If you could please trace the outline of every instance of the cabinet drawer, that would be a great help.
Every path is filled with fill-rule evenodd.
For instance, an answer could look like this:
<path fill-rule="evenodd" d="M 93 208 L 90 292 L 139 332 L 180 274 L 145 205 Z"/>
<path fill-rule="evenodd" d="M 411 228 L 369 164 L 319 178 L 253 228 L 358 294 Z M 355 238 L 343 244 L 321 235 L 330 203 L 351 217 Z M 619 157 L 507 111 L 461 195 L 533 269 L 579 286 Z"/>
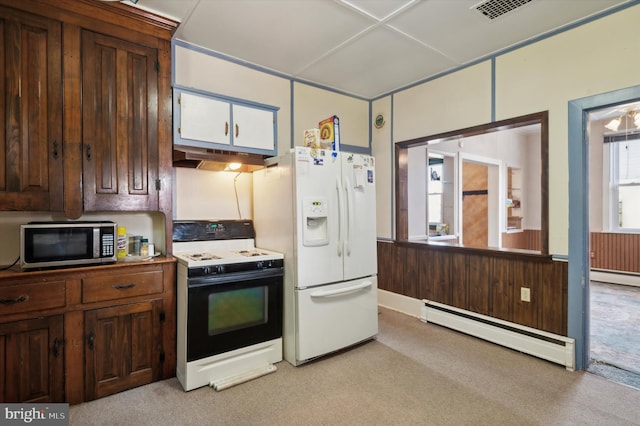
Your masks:
<path fill-rule="evenodd" d="M 82 280 L 82 302 L 87 303 L 117 299 L 137 296 L 162 292 L 163 288 L 163 275 L 162 271 L 150 271 L 144 272 L 116 275 L 117 276 L 101 276 L 86 278 Z"/>
<path fill-rule="evenodd" d="M 65 307 L 65 280 L 55 281 L 31 283 L 7 286 L 0 287 L 0 316 L 18 313 L 62 307 Z"/>

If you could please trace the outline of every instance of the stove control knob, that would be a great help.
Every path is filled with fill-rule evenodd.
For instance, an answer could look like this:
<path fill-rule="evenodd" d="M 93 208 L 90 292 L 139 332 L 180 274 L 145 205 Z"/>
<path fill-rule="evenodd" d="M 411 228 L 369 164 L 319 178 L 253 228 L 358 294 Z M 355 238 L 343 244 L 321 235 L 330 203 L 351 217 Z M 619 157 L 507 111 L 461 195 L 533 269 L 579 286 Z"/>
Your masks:
<path fill-rule="evenodd" d="M 256 268 L 259 269 L 263 269 L 264 267 L 264 265 L 262 261 L 258 261 L 256 264 Z"/>
<path fill-rule="evenodd" d="M 208 267 L 203 267 L 203 270 L 202 268 L 203 275 L 209 275 L 210 273 L 210 268 Z"/>
<path fill-rule="evenodd" d="M 224 265 L 217 265 L 216 268 L 216 272 L 219 274 L 221 274 L 225 272 L 225 270 Z"/>

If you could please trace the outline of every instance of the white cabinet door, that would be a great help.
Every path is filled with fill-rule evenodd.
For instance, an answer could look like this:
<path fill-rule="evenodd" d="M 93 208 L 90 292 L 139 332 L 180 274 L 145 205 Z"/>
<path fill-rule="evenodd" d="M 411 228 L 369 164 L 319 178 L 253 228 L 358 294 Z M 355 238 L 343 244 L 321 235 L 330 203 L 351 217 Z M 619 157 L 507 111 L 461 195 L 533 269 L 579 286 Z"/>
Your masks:
<path fill-rule="evenodd" d="M 237 147 L 252 148 L 264 150 L 274 150 L 275 145 L 274 118 L 274 112 L 272 111 L 238 105 L 233 104 L 233 134 L 234 138 L 233 145 Z"/>
<path fill-rule="evenodd" d="M 364 279 L 350 281 L 332 285 L 322 286 L 307 289 L 296 292 L 297 300 L 297 340 L 296 355 L 297 361 L 303 361 L 341 349 L 373 337 L 378 333 L 377 277 L 368 277 Z"/>
<path fill-rule="evenodd" d="M 180 136 L 183 139 L 229 145 L 231 140 L 230 133 L 231 125 L 230 118 L 231 106 L 229 103 L 203 96 L 182 92 L 180 96 Z"/>

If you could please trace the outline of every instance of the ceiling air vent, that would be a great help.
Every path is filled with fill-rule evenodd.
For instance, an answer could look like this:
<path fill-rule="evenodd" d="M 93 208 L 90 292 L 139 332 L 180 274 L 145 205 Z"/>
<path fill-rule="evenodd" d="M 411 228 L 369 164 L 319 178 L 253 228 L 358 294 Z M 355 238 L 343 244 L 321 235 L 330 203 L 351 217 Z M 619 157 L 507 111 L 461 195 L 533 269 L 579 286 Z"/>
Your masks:
<path fill-rule="evenodd" d="M 497 18 L 507 13 L 532 1 L 533 0 L 489 0 L 480 3 L 472 7 L 490 20 Z"/>

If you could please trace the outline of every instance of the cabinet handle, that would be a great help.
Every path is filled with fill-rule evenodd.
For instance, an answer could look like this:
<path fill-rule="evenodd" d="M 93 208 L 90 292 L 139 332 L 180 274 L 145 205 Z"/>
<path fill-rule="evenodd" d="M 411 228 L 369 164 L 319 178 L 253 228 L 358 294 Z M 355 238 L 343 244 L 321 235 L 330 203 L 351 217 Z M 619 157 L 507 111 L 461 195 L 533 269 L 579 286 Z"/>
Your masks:
<path fill-rule="evenodd" d="M 23 295 L 16 298 L 10 299 L 0 299 L 0 304 L 9 304 L 23 302 L 28 301 L 29 297 L 27 295 Z"/>
<path fill-rule="evenodd" d="M 237 124 L 235 124 L 235 137 L 237 138 L 239 135 L 239 125 Z"/>
<path fill-rule="evenodd" d="M 86 151 L 86 157 L 88 161 L 91 161 L 92 157 L 91 150 L 91 145 L 89 144 L 87 144 Z"/>
<path fill-rule="evenodd" d="M 59 339 L 55 337 L 54 342 L 53 349 L 53 353 L 54 357 L 58 357 L 60 353 L 59 351 L 60 347 L 61 344 Z"/>
<path fill-rule="evenodd" d="M 228 136 L 229 128 L 229 123 L 227 122 L 225 122 L 225 136 Z"/>
<path fill-rule="evenodd" d="M 89 349 L 93 350 L 94 348 L 95 335 L 94 332 L 90 332 L 90 333 L 87 340 L 88 340 Z"/>
<path fill-rule="evenodd" d="M 119 290 L 123 289 L 127 289 L 135 287 L 136 284 L 132 283 L 128 284 L 121 284 L 113 286 L 115 289 Z"/>
<path fill-rule="evenodd" d="M 53 149 L 52 154 L 53 152 L 53 157 L 54 159 L 58 159 L 58 151 L 59 145 L 58 141 L 54 141 L 53 144 Z"/>

